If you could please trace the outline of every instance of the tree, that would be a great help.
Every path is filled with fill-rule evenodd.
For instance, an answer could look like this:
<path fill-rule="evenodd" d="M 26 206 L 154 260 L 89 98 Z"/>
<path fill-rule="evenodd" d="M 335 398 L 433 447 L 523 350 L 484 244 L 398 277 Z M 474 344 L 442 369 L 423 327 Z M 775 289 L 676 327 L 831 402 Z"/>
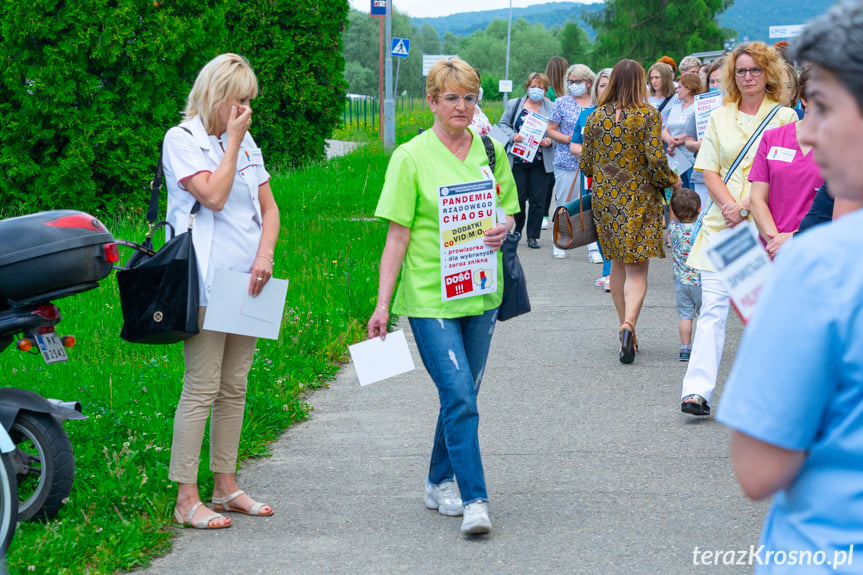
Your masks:
<path fill-rule="evenodd" d="M 591 53 L 592 47 L 587 33 L 577 24 L 573 22 L 567 22 L 560 32 L 560 55 L 566 59 L 569 63 L 592 63 L 592 58 Z"/>
<path fill-rule="evenodd" d="M 728 33 L 718 26 L 716 17 L 731 5 L 734 0 L 607 0 L 605 7 L 595 15 L 586 15 L 588 23 L 598 32 L 594 46 L 594 63 L 597 67 L 612 66 L 622 58 L 629 58 L 650 64 L 666 54 L 678 60 L 693 52 L 720 48 Z"/>

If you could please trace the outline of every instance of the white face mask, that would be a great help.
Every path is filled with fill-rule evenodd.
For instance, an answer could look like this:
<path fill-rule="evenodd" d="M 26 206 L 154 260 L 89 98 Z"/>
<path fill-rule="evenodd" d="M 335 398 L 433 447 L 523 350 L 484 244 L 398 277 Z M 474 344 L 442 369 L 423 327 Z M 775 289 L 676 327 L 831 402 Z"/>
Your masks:
<path fill-rule="evenodd" d="M 576 97 L 583 96 L 586 92 L 587 88 L 586 83 L 582 82 L 583 83 L 569 84 L 569 90 L 572 95 Z"/>
<path fill-rule="evenodd" d="M 531 87 L 528 91 L 528 97 L 533 101 L 538 102 L 543 100 L 544 94 L 543 89 L 536 87 Z"/>

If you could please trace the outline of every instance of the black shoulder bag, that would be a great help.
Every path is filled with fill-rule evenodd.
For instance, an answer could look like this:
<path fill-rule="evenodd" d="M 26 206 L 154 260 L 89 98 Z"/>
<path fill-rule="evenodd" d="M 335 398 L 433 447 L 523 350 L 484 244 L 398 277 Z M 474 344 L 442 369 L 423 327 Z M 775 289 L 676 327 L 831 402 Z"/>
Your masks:
<path fill-rule="evenodd" d="M 508 232 L 501 248 L 503 265 L 504 287 L 503 295 L 498 315 L 498 320 L 503 321 L 531 311 L 531 309 L 524 272 L 517 255 L 517 248 L 522 234 L 516 232 L 510 233 Z M 488 158 L 489 167 L 493 173 L 496 165 L 496 154 L 492 140 L 486 135 L 481 136 Z"/>
<path fill-rule="evenodd" d="M 116 267 L 124 323 L 120 334 L 121 338 L 132 343 L 151 344 L 169 344 L 181 341 L 199 333 L 198 320 L 199 293 L 198 266 L 192 239 L 192 227 L 195 216 L 200 208 L 200 203 L 196 201 L 191 211 L 188 229 L 177 236 L 172 225 L 164 220 L 154 223 L 158 215 L 158 204 L 163 175 L 161 152 L 151 188 L 151 196 L 147 215 L 148 231 L 142 244 L 126 240 L 116 240 L 118 244 L 132 248 L 134 252 L 123 267 Z M 158 251 L 153 248 L 152 233 L 160 228 L 170 228 L 170 238 Z"/>

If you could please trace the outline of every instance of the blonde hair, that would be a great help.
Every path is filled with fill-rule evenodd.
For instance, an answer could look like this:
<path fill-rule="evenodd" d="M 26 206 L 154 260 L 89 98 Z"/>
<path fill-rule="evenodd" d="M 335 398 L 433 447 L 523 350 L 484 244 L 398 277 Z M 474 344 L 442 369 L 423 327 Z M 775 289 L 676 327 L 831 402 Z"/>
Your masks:
<path fill-rule="evenodd" d="M 591 87 L 595 79 L 595 75 L 589 67 L 583 64 L 572 64 L 568 68 L 564 77 L 567 82 L 570 75 L 574 76 L 576 79 L 585 81 L 591 83 Z"/>
<path fill-rule="evenodd" d="M 674 79 L 674 70 L 669 64 L 660 61 L 653 64 L 649 69 L 647 73 L 648 84 L 648 93 L 654 97 L 669 97 L 673 95 L 675 90 L 673 79 Z M 660 90 L 659 94 L 654 93 L 652 85 L 649 81 L 650 74 L 655 71 L 659 73 L 661 81 Z"/>
<path fill-rule="evenodd" d="M 602 78 L 610 78 L 612 72 L 612 68 L 602 68 L 596 75 L 595 81 L 592 86 L 591 91 L 591 95 L 592 103 L 596 106 L 599 96 L 598 91 L 598 87 Z"/>
<path fill-rule="evenodd" d="M 433 65 L 428 73 L 426 87 L 427 94 L 435 100 L 446 88 L 457 88 L 465 90 L 470 93 L 478 93 L 480 86 L 480 78 L 477 71 L 462 59 L 456 57 L 449 60 L 440 60 Z"/>
<path fill-rule="evenodd" d="M 765 80 L 765 91 L 771 99 L 784 105 L 786 103 L 788 90 L 785 85 L 786 75 L 785 61 L 781 57 L 775 48 L 771 47 L 764 43 L 755 41 L 738 45 L 726 58 L 722 68 L 722 82 L 726 92 L 725 103 L 739 103 L 741 99 L 741 94 L 737 85 L 735 75 L 735 69 L 737 65 L 737 59 L 744 54 L 749 55 L 757 67 L 762 67 Z"/>
<path fill-rule="evenodd" d="M 222 104 L 232 97 L 240 99 L 252 99 L 258 95 L 258 85 L 255 74 L 246 58 L 232 53 L 225 53 L 214 58 L 201 69 L 189 94 L 183 115 L 186 120 L 199 115 L 207 132 L 211 133 L 215 128 L 218 111 Z"/>

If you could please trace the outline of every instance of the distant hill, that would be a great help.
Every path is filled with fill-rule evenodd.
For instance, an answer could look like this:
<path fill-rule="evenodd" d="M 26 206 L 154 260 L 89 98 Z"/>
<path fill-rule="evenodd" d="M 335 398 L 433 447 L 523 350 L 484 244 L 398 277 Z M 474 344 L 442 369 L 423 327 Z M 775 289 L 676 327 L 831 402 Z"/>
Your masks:
<path fill-rule="evenodd" d="M 738 43 L 746 38 L 772 43 L 778 40 L 769 38 L 769 26 L 804 24 L 812 18 L 826 11 L 835 0 L 749 0 L 735 0 L 731 7 L 718 17 L 720 26 L 731 30 Z M 577 23 L 586 30 L 592 41 L 595 37 L 595 31 L 584 23 L 583 13 L 591 14 L 604 8 L 602 3 L 586 4 L 571 2 L 553 2 L 522 8 L 512 8 L 513 21 L 522 18 L 532 24 L 540 23 L 547 28 L 570 21 Z M 410 18 L 417 27 L 429 23 L 442 36 L 449 31 L 458 36 L 468 36 L 477 30 L 484 30 L 494 19 L 509 19 L 509 8 L 493 10 L 461 13 L 448 16 L 432 18 Z"/>

